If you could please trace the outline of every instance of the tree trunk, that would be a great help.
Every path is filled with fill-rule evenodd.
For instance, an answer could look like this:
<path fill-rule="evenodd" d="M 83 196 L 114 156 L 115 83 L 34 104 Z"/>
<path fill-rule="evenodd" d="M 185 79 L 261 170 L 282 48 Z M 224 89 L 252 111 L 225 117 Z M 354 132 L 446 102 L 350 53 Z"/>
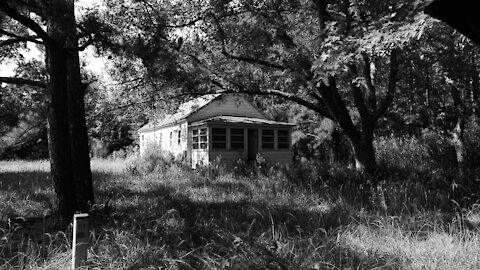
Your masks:
<path fill-rule="evenodd" d="M 83 88 L 81 81 L 77 46 L 78 42 L 75 22 L 73 0 L 52 0 L 47 19 L 47 33 L 55 41 L 46 45 L 46 58 L 48 77 L 47 85 L 50 102 L 48 118 L 48 131 L 51 172 L 58 199 L 59 213 L 63 222 L 68 222 L 76 211 L 88 211 L 89 205 L 94 203 L 93 189 L 88 150 L 88 140 L 85 119 Z"/>
<path fill-rule="evenodd" d="M 463 135 L 464 131 L 464 125 L 463 120 L 459 119 L 452 133 L 452 143 L 455 149 L 458 172 L 459 178 L 463 179 L 465 175 L 467 166 L 466 163 L 466 149 L 465 147 Z"/>
<path fill-rule="evenodd" d="M 369 131 L 363 131 L 358 138 L 350 138 L 352 146 L 354 152 L 355 164 L 356 170 L 361 173 L 373 173 L 377 168 L 377 166 L 373 144 L 373 130 Z"/>

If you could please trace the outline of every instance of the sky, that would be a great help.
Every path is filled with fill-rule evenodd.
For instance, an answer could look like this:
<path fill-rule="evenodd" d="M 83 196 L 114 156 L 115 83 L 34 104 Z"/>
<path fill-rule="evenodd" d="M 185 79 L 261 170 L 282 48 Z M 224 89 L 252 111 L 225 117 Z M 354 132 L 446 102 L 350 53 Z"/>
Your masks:
<path fill-rule="evenodd" d="M 85 62 L 86 64 L 85 68 L 91 71 L 98 76 L 101 77 L 104 75 L 107 62 L 103 57 L 99 57 L 94 55 L 94 51 L 92 45 L 84 51 L 80 52 L 80 60 Z M 43 61 L 44 55 L 37 49 L 35 45 L 29 42 L 26 49 L 20 52 L 26 60 L 35 58 L 39 60 Z M 76 16 L 81 16 L 86 8 L 95 6 L 100 4 L 102 1 L 94 0 L 79 0 L 75 2 L 75 8 Z M 10 61 L 6 60 L 2 60 L 0 63 L 0 77 L 10 77 L 15 75 L 14 70 L 16 65 Z"/>

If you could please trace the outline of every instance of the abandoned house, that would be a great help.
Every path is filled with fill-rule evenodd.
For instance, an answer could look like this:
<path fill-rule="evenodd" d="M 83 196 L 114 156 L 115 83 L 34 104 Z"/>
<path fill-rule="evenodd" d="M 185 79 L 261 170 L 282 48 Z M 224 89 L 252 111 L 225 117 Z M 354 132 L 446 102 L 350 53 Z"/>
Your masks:
<path fill-rule="evenodd" d="M 149 147 L 155 151 L 169 152 L 177 158 L 191 164 L 192 168 L 211 164 L 216 159 L 225 164 L 232 164 L 241 159 L 248 162 L 254 161 L 258 153 L 264 157 L 267 162 L 274 163 L 291 164 L 293 156 L 291 141 L 291 131 L 293 124 L 269 120 L 263 113 L 242 95 L 234 94 L 214 94 L 200 97 L 183 104 L 178 109 L 174 114 L 165 116 L 160 120 L 154 120 L 139 129 L 140 145 L 140 152 L 143 156 Z"/>

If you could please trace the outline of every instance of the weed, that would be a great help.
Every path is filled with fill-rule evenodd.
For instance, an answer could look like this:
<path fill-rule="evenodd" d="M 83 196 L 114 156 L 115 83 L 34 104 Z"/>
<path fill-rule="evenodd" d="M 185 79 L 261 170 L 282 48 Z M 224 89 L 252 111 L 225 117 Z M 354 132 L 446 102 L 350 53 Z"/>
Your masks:
<path fill-rule="evenodd" d="M 212 168 L 216 173 L 195 171 L 175 162 L 156 163 L 151 171 L 137 166 L 138 174 L 128 171 L 128 159 L 124 162 L 120 160 L 92 160 L 92 166 L 96 195 L 100 210 L 108 207 L 109 211 L 95 211 L 91 213 L 91 234 L 87 260 L 89 269 L 374 269 L 475 269 L 479 268 L 480 236 L 477 227 L 478 209 L 475 205 L 457 214 L 435 207 L 442 189 L 430 190 L 430 181 L 415 181 L 412 175 L 399 170 L 397 174 L 382 173 L 374 176 L 377 186 L 362 186 L 354 172 L 332 166 L 319 168 L 305 163 L 320 177 L 313 179 L 303 176 L 305 181 L 292 178 L 299 171 L 274 165 L 265 165 L 262 173 L 249 173 L 248 168 L 230 171 L 226 168 Z M 0 219 L 0 269 L 66 269 L 70 263 L 71 241 L 71 227 L 65 231 L 55 231 L 54 222 L 48 215 L 54 211 L 55 200 L 45 163 L 30 163 L 9 161 L 0 163 L 0 198 L 2 215 L 11 218 L 22 217 L 30 221 L 9 226 L 7 218 Z M 364 199 L 362 192 L 376 195 Z M 385 211 L 373 205 L 387 206 Z"/>

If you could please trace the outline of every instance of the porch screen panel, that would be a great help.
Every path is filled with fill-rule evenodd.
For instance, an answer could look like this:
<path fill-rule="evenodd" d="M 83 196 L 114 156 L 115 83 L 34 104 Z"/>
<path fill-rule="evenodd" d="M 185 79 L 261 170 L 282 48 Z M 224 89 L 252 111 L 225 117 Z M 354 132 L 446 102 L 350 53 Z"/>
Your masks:
<path fill-rule="evenodd" d="M 236 129 L 232 128 L 231 131 L 231 149 L 244 149 L 244 130 L 242 129 Z"/>
<path fill-rule="evenodd" d="M 212 128 L 212 149 L 226 149 L 226 140 L 227 136 L 226 135 L 226 128 Z"/>
<path fill-rule="evenodd" d="M 265 149 L 274 149 L 274 130 L 272 129 L 263 129 L 262 132 L 262 148 Z"/>
<path fill-rule="evenodd" d="M 277 133 L 277 148 L 280 149 L 288 149 L 290 145 L 289 136 L 289 131 L 287 130 L 278 130 Z"/>

